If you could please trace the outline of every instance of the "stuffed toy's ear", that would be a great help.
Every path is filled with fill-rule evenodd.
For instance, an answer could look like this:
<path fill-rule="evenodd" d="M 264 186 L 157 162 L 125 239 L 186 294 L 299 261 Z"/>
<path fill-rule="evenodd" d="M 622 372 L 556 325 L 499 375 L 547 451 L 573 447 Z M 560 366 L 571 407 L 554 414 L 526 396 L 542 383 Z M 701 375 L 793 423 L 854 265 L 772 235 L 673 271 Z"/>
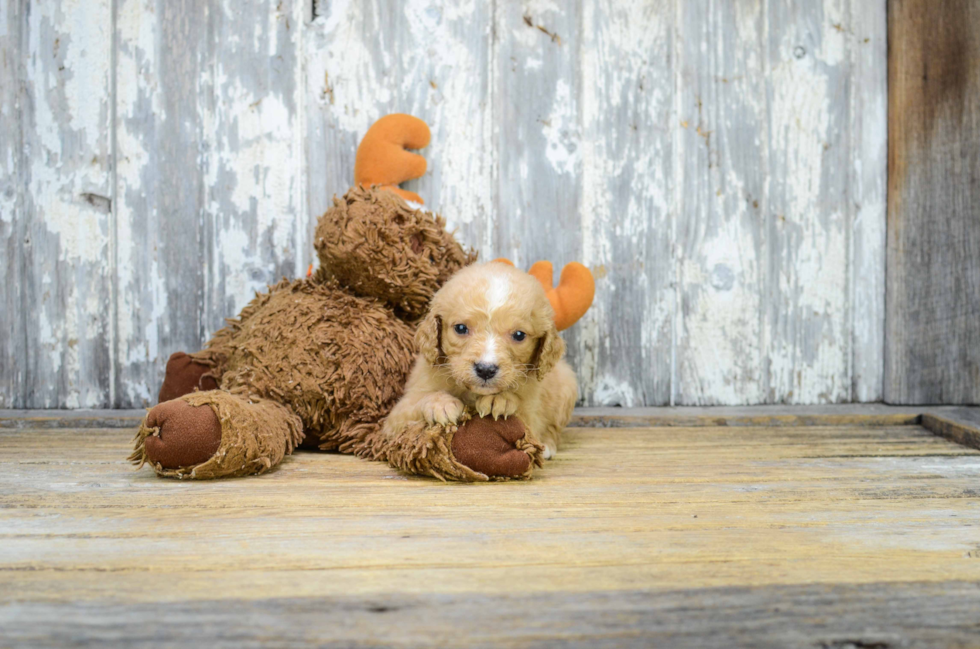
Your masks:
<path fill-rule="evenodd" d="M 594 278 L 588 268 L 577 262 L 571 262 L 563 268 L 558 286 L 553 288 L 553 267 L 549 261 L 537 261 L 528 272 L 539 281 L 546 293 L 555 313 L 555 324 L 558 332 L 570 327 L 586 313 L 594 300 L 595 288 Z M 499 258 L 492 261 L 514 266 L 512 262 L 504 258 Z"/>
<path fill-rule="evenodd" d="M 424 202 L 417 194 L 400 189 L 398 183 L 421 177 L 428 167 L 425 158 L 418 154 L 410 153 L 405 149 L 421 149 L 428 145 L 431 136 L 429 128 L 424 121 L 406 114 L 390 114 L 379 119 L 368 129 L 357 150 L 354 175 L 354 184 L 369 188 L 373 185 L 378 185 L 399 195 L 404 199 L 420 203 Z"/>

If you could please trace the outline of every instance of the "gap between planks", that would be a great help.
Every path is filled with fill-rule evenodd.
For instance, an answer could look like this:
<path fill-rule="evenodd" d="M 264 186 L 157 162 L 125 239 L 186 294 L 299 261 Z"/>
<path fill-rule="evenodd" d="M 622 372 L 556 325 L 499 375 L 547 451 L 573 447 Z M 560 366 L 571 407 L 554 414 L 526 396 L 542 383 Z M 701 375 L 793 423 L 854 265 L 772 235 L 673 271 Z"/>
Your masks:
<path fill-rule="evenodd" d="M 940 406 L 890 406 L 882 404 L 845 404 L 824 406 L 669 407 L 649 408 L 576 408 L 568 428 L 720 427 L 741 427 L 886 426 L 918 425 L 938 436 L 968 447 L 980 449 L 980 407 Z M 142 410 L 0 410 L 0 428 L 29 428 L 46 429 L 69 428 L 136 428 L 146 413 Z"/>

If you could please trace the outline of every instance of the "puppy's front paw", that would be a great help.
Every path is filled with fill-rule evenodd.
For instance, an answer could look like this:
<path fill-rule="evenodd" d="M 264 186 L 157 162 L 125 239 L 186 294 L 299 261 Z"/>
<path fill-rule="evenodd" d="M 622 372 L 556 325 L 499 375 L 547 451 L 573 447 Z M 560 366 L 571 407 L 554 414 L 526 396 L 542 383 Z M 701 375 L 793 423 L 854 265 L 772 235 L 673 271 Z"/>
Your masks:
<path fill-rule="evenodd" d="M 544 449 L 541 455 L 543 459 L 548 460 L 552 459 L 556 456 L 557 452 L 557 448 L 552 444 L 548 443 L 543 443 Z"/>
<path fill-rule="evenodd" d="M 419 406 L 426 422 L 432 424 L 451 425 L 456 424 L 464 409 L 464 405 L 460 400 L 445 392 L 436 392 L 426 397 Z"/>
<path fill-rule="evenodd" d="M 501 417 L 507 418 L 515 414 L 519 406 L 519 401 L 515 395 L 507 393 L 498 393 L 500 394 L 480 396 L 476 399 L 475 406 L 477 412 L 481 417 L 492 416 L 495 420 Z"/>

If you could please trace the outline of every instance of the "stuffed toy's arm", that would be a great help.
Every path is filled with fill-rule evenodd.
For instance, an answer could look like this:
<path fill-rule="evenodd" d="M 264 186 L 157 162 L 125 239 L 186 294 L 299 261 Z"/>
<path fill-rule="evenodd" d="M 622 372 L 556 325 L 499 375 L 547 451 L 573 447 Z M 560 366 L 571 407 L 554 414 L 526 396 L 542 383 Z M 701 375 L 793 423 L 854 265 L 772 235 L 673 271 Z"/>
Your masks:
<path fill-rule="evenodd" d="M 594 278 L 588 268 L 577 262 L 569 262 L 562 270 L 558 286 L 553 287 L 553 267 L 550 261 L 537 261 L 531 268 L 528 273 L 537 279 L 544 289 L 554 310 L 556 328 L 560 331 L 569 328 L 587 312 L 594 300 L 595 288 Z M 515 265 L 509 259 L 499 258 L 493 261 Z"/>
<path fill-rule="evenodd" d="M 376 184 L 399 195 L 404 199 L 422 204 L 424 200 L 416 194 L 399 188 L 398 183 L 421 177 L 428 167 L 425 158 L 405 149 L 421 149 L 428 145 L 431 136 L 429 128 L 424 121 L 406 114 L 390 114 L 381 118 L 370 127 L 358 147 L 355 162 L 354 183 L 368 188 Z"/>

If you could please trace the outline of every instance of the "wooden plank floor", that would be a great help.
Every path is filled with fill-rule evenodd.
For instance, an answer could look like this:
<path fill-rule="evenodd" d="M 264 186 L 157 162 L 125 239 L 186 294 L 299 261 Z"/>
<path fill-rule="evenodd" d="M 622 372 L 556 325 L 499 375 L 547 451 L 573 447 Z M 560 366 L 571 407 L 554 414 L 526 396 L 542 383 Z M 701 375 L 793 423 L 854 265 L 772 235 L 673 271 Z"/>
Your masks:
<path fill-rule="evenodd" d="M 147 469 L 135 472 L 124 462 L 133 430 L 0 428 L 0 647 L 136 643 L 163 646 L 271 646 L 424 644 L 525 646 L 662 644 L 672 646 L 976 646 L 980 637 L 980 452 L 948 442 L 915 425 L 904 426 L 628 428 L 570 428 L 561 454 L 530 482 L 461 485 L 403 476 L 383 465 L 332 454 L 300 453 L 266 476 L 208 483 L 159 480 Z"/>

